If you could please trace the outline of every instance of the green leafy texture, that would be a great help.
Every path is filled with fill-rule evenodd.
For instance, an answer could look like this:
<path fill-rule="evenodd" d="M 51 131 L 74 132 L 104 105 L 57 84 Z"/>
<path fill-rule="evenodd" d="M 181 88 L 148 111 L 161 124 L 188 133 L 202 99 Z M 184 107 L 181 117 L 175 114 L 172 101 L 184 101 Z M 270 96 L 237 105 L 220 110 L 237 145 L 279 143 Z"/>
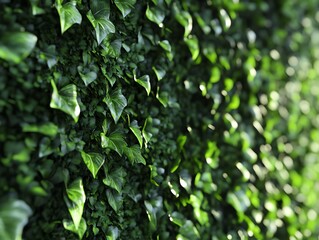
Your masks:
<path fill-rule="evenodd" d="M 161 81 L 164 77 L 166 75 L 166 71 L 163 69 L 159 67 L 155 67 L 153 66 L 152 68 L 154 72 L 155 73 L 158 80 L 159 81 Z"/>
<path fill-rule="evenodd" d="M 145 75 L 137 79 L 135 78 L 134 80 L 139 84 L 146 90 L 148 96 L 150 94 L 151 88 L 150 79 L 149 75 Z"/>
<path fill-rule="evenodd" d="M 136 2 L 136 0 L 115 0 L 114 2 L 117 7 L 121 12 L 123 16 L 124 19 L 131 11 L 134 6 L 134 5 Z"/>
<path fill-rule="evenodd" d="M 125 147 L 124 152 L 124 153 L 128 158 L 131 163 L 132 164 L 139 163 L 146 164 L 146 162 L 144 158 L 141 154 L 141 151 L 138 145 L 135 145 L 131 147 Z"/>
<path fill-rule="evenodd" d="M 162 25 L 162 23 L 165 18 L 165 16 L 164 11 L 161 10 L 155 7 L 149 7 L 149 5 L 148 4 L 146 11 L 146 17 L 151 21 L 157 24 L 161 27 Z"/>
<path fill-rule="evenodd" d="M 14 199 L 7 198 L 0 201 L 0 239 L 7 240 L 17 240 L 22 239 L 22 232 L 24 227 L 28 222 L 28 218 L 31 216 L 32 212 L 31 208 L 23 201 Z"/>
<path fill-rule="evenodd" d="M 159 45 L 165 50 L 167 58 L 171 61 L 172 61 L 173 57 L 172 50 L 171 46 L 168 40 L 162 40 L 164 41 L 160 41 L 159 44 Z"/>
<path fill-rule="evenodd" d="M 175 16 L 176 20 L 183 26 L 185 30 L 184 33 L 184 38 L 185 38 L 191 33 L 193 26 L 193 22 L 192 17 L 189 12 L 185 11 L 180 11 L 174 4 Z"/>
<path fill-rule="evenodd" d="M 76 228 L 74 223 L 72 221 L 64 219 L 63 222 L 63 226 L 65 229 L 70 231 L 78 235 L 79 239 L 81 240 L 83 237 L 87 229 L 87 225 L 85 220 L 86 219 L 82 218 L 81 219 L 79 226 Z"/>
<path fill-rule="evenodd" d="M 106 172 L 106 176 L 103 180 L 103 183 L 108 186 L 114 189 L 119 193 L 121 193 L 123 186 L 125 182 L 125 178 L 127 174 L 123 168 L 118 168 L 114 171 L 110 171 Z"/>
<path fill-rule="evenodd" d="M 1 58 L 7 61 L 17 64 L 27 57 L 28 57 L 34 48 L 37 42 L 37 36 L 27 32 L 7 32 L 3 34 L 0 34 L 0 58 Z"/>
<path fill-rule="evenodd" d="M 200 52 L 198 39 L 197 38 L 194 34 L 193 36 L 190 36 L 184 40 L 188 47 L 192 55 L 192 59 L 195 60 L 198 58 Z"/>
<path fill-rule="evenodd" d="M 62 34 L 72 26 L 72 25 L 77 24 L 81 24 L 82 20 L 82 17 L 80 13 L 76 7 L 76 1 L 71 1 L 66 3 L 62 5 L 62 1 L 61 0 L 57 0 L 55 6 L 58 12 L 60 19 L 61 32 Z"/>
<path fill-rule="evenodd" d="M 102 154 L 96 153 L 86 153 L 83 151 L 81 151 L 81 155 L 83 160 L 87 167 L 89 169 L 95 179 L 96 177 L 96 176 L 100 168 L 101 168 L 105 161 L 105 159 Z"/>
<path fill-rule="evenodd" d="M 127 105 L 127 101 L 125 97 L 122 93 L 120 88 L 116 88 L 118 89 L 113 90 L 111 94 L 107 93 L 104 99 L 103 100 L 107 105 L 115 122 L 116 123 L 117 123 L 124 109 Z"/>
<path fill-rule="evenodd" d="M 96 38 L 96 39 L 99 45 L 102 41 L 111 33 L 115 33 L 115 27 L 113 23 L 109 20 L 110 10 L 109 3 L 105 1 L 91 1 L 92 7 L 92 9 L 88 11 L 87 16 L 87 17 L 91 23 L 95 30 Z"/>
<path fill-rule="evenodd" d="M 227 202 L 233 206 L 235 208 L 240 219 L 242 221 L 245 215 L 244 213 L 251 204 L 249 199 L 243 189 L 238 189 L 236 192 L 227 194 Z"/>
<path fill-rule="evenodd" d="M 108 202 L 112 208 L 115 212 L 119 212 L 120 207 L 121 209 L 122 203 L 122 196 L 120 195 L 121 194 L 111 190 L 107 190 L 106 193 L 107 198 Z"/>
<path fill-rule="evenodd" d="M 79 178 L 74 181 L 70 184 L 68 185 L 66 189 L 67 197 L 65 197 L 65 201 L 74 224 L 75 230 L 79 230 L 81 220 L 83 212 L 84 206 L 84 205 L 86 198 L 83 186 L 82 179 Z"/>
<path fill-rule="evenodd" d="M 40 125 L 28 124 L 23 124 L 22 128 L 23 132 L 27 132 L 40 133 L 44 135 L 46 135 L 52 137 L 56 136 L 56 135 L 58 132 L 59 128 L 53 123 L 49 122 Z"/>
<path fill-rule="evenodd" d="M 127 143 L 125 141 L 123 133 L 118 129 L 106 136 L 104 133 L 101 133 L 101 144 L 102 148 L 107 148 L 111 149 L 115 151 L 121 156 L 126 148 Z"/>
<path fill-rule="evenodd" d="M 150 223 L 151 230 L 154 231 L 156 230 L 157 226 L 157 221 L 156 210 L 149 201 L 145 201 L 144 203 L 146 210 L 147 215 Z"/>
<path fill-rule="evenodd" d="M 87 86 L 91 83 L 97 79 L 97 73 L 93 71 L 85 72 L 84 73 L 83 68 L 82 66 L 78 66 L 77 69 L 79 74 L 85 85 L 86 86 Z"/>
<path fill-rule="evenodd" d="M 142 148 L 143 144 L 143 140 L 142 133 L 140 129 L 140 125 L 139 127 L 138 124 L 136 120 L 135 120 L 131 122 L 129 127 L 130 129 L 133 133 L 137 139 L 140 145 L 140 148 Z"/>
<path fill-rule="evenodd" d="M 70 84 L 66 86 L 59 90 L 57 88 L 53 80 L 51 80 L 51 84 L 53 89 L 53 92 L 51 98 L 50 107 L 56 109 L 58 109 L 70 115 L 71 115 L 75 122 L 77 122 L 80 114 L 80 107 L 77 100 L 77 89 L 75 85 L 74 84 Z"/>
<path fill-rule="evenodd" d="M 116 227 L 112 227 L 112 226 L 108 228 L 108 231 L 106 236 L 106 240 L 114 240 L 118 239 L 119 235 L 119 229 Z"/>

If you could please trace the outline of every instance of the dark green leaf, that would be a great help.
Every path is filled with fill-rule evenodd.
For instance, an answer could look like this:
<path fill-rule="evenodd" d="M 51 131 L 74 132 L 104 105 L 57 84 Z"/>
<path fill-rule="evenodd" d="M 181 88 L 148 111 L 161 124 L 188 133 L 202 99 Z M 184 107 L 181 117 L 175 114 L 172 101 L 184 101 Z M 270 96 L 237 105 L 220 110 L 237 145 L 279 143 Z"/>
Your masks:
<path fill-rule="evenodd" d="M 127 101 L 123 94 L 122 93 L 120 88 L 118 88 L 113 91 L 112 92 L 110 95 L 108 92 L 106 96 L 103 100 L 107 105 L 110 110 L 112 116 L 116 124 L 119 119 L 124 109 L 127 105 Z"/>
<path fill-rule="evenodd" d="M 53 80 L 51 80 L 51 84 L 53 89 L 50 105 L 51 108 L 58 109 L 70 115 L 71 115 L 75 122 L 77 122 L 80 114 L 80 109 L 79 105 L 77 101 L 77 90 L 75 85 L 74 84 L 70 84 L 64 87 L 58 91 L 58 90 Z"/>
<path fill-rule="evenodd" d="M 155 8 L 150 8 L 148 4 L 147 8 L 146 13 L 147 18 L 151 21 L 159 25 L 160 26 L 162 26 L 162 23 L 165 17 L 164 11 L 154 7 Z"/>
<path fill-rule="evenodd" d="M 130 13 L 132 8 L 133 8 L 135 3 L 136 3 L 136 0 L 115 0 L 114 2 L 118 8 L 121 12 L 123 16 L 124 17 L 125 17 Z"/>
<path fill-rule="evenodd" d="M 122 196 L 118 193 L 114 191 L 110 190 L 107 190 L 106 193 L 106 197 L 107 195 L 108 202 L 115 212 L 118 212 L 122 205 Z"/>
<path fill-rule="evenodd" d="M 135 120 L 133 121 L 132 121 L 130 125 L 130 129 L 136 137 L 140 145 L 140 148 L 142 148 L 143 142 L 142 134 L 140 129 L 140 125 L 139 127 L 138 124 L 136 120 Z"/>
<path fill-rule="evenodd" d="M 146 164 L 146 162 L 144 158 L 141 154 L 141 151 L 138 145 L 135 145 L 131 147 L 126 147 L 124 151 L 125 154 L 128 158 L 132 164 L 139 163 Z"/>
<path fill-rule="evenodd" d="M 56 3 L 56 8 L 59 14 L 60 18 L 61 32 L 62 34 L 72 26 L 72 25 L 77 24 L 81 24 L 82 18 L 82 17 L 79 11 L 77 10 L 75 1 L 68 2 L 62 5 L 60 0 L 58 0 Z"/>
<path fill-rule="evenodd" d="M 103 179 L 103 183 L 108 186 L 114 189 L 119 193 L 122 191 L 122 188 L 124 184 L 125 180 L 126 173 L 123 168 L 118 168 L 114 171 L 108 172 L 106 174 L 106 178 Z"/>
<path fill-rule="evenodd" d="M 149 75 L 145 75 L 137 79 L 134 80 L 143 87 L 144 87 L 145 91 L 146 90 L 148 96 L 150 94 L 151 88 L 150 79 Z"/>
<path fill-rule="evenodd" d="M 117 130 L 113 131 L 113 132 L 106 136 L 104 133 L 101 133 L 101 144 L 102 148 L 107 148 L 111 149 L 115 151 L 121 156 L 123 153 L 124 149 L 125 149 L 127 144 L 124 139 L 124 136 L 121 131 Z"/>

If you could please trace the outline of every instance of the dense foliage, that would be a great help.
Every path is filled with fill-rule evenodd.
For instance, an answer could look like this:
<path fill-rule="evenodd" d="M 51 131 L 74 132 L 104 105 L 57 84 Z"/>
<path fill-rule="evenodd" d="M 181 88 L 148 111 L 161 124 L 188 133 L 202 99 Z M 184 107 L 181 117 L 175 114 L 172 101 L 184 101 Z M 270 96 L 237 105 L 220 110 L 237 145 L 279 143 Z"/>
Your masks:
<path fill-rule="evenodd" d="M 0 191 L 2 198 L 0 204 L 0 239 L 78 239 L 315 239 L 319 233 L 315 226 L 318 221 L 316 199 L 317 180 L 319 175 L 317 155 L 319 151 L 319 123 L 317 102 L 319 89 L 314 83 L 318 73 L 318 13 L 314 19 L 317 1 L 254 1 L 128 0 L 22 1 L 0 0 Z"/>

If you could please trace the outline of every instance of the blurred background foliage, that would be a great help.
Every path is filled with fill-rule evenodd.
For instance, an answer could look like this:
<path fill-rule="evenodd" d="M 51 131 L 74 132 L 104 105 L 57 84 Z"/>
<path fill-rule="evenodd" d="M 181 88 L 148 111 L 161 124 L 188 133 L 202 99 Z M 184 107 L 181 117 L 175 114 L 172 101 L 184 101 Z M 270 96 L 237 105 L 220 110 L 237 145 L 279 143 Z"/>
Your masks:
<path fill-rule="evenodd" d="M 22 1 L 0 0 L 0 194 L 0 238 L 4 240 L 17 239 L 263 239 L 317 239 L 318 233 L 319 126 L 318 103 L 319 88 L 316 82 L 319 72 L 319 6 L 316 0 L 250 1 L 132 0 Z"/>

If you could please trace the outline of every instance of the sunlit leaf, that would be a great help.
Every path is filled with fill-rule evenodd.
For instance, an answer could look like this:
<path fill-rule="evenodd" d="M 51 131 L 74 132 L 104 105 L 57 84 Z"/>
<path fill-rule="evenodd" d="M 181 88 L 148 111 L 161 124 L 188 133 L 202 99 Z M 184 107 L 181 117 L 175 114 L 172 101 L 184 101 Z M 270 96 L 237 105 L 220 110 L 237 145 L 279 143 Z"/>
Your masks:
<path fill-rule="evenodd" d="M 132 8 L 133 8 L 135 3 L 136 3 L 136 0 L 115 0 L 114 2 L 118 8 L 121 12 L 123 16 L 124 17 L 125 17 L 130 13 Z"/>
<path fill-rule="evenodd" d="M 63 219 L 63 226 L 65 229 L 77 234 L 80 240 L 81 239 L 82 239 L 87 229 L 87 225 L 85 220 L 86 219 L 82 218 L 81 219 L 79 226 L 76 228 L 73 222 L 69 220 Z"/>
<path fill-rule="evenodd" d="M 160 27 L 165 17 L 164 11 L 163 11 L 159 9 L 154 7 L 154 8 L 149 7 L 149 4 L 147 7 L 146 14 L 147 18 L 151 21 L 159 25 Z"/>
<path fill-rule="evenodd" d="M 82 20 L 82 17 L 79 11 L 77 10 L 75 1 L 71 1 L 66 3 L 62 5 L 60 2 L 61 1 L 56 1 L 56 8 L 58 12 L 60 18 L 61 32 L 62 34 L 72 26 L 72 25 L 77 24 L 81 24 Z"/>
<path fill-rule="evenodd" d="M 12 62 L 16 64 L 19 63 L 29 55 L 32 51 L 36 44 L 37 40 L 37 36 L 27 32 L 5 32 L 7 33 L 0 34 L 0 58 L 1 58 L 7 61 Z"/>
<path fill-rule="evenodd" d="M 136 137 L 140 145 L 140 148 L 142 148 L 143 142 L 142 134 L 139 126 L 138 125 L 137 121 L 135 120 L 133 121 L 132 121 L 130 125 L 130 129 Z"/>
<path fill-rule="evenodd" d="M 105 159 L 102 154 L 96 153 L 92 153 L 94 152 L 88 153 L 83 152 L 85 151 L 81 151 L 81 155 L 84 162 L 92 174 L 95 179 L 99 170 L 104 163 Z"/>
<path fill-rule="evenodd" d="M 53 80 L 51 80 L 51 84 L 53 89 L 50 105 L 51 108 L 58 109 L 70 115 L 71 115 L 75 122 L 77 122 L 80 114 L 80 109 L 79 105 L 77 101 L 77 89 L 75 85 L 74 84 L 70 84 L 66 86 L 59 90 L 57 88 Z"/>
<path fill-rule="evenodd" d="M 192 59 L 195 60 L 196 60 L 199 55 L 200 52 L 199 47 L 199 43 L 197 38 L 194 34 L 194 36 L 190 36 L 184 40 L 188 47 L 192 55 Z"/>
<path fill-rule="evenodd" d="M 110 93 L 112 94 L 107 93 L 105 98 L 103 100 L 107 105 L 116 124 L 119 119 L 123 111 L 127 104 L 127 101 L 125 97 L 122 93 L 120 88 L 117 88 Z"/>
<path fill-rule="evenodd" d="M 7 240 L 15 240 L 22 239 L 22 233 L 24 226 L 28 223 L 28 219 L 31 215 L 32 211 L 30 207 L 22 200 L 11 199 L 7 198 L 9 199 L 4 199 L 0 201 L 0 239 Z"/>
<path fill-rule="evenodd" d="M 135 81 L 139 84 L 146 90 L 148 96 L 150 94 L 151 88 L 150 79 L 149 75 L 145 75 L 139 78 L 135 79 Z"/>

